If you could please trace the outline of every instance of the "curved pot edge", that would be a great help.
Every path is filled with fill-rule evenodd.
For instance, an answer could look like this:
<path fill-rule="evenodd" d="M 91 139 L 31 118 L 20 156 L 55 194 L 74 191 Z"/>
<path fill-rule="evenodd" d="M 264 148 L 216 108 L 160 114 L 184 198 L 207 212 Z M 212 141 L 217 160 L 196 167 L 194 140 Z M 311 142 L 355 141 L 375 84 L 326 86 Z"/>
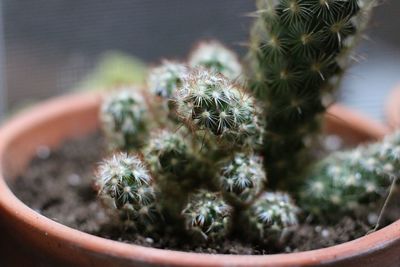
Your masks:
<path fill-rule="evenodd" d="M 341 104 L 336 104 L 329 107 L 325 116 L 326 123 L 325 127 L 325 131 L 339 135 L 349 139 L 353 143 L 365 142 L 379 140 L 383 138 L 386 134 L 390 133 L 390 128 L 383 124 L 379 122 L 367 117 L 361 113 L 357 111 L 347 107 Z"/>
<path fill-rule="evenodd" d="M 386 120 L 390 128 L 393 130 L 397 128 L 400 128 L 400 84 L 398 84 L 391 92 L 388 97 L 386 101 L 385 110 Z"/>

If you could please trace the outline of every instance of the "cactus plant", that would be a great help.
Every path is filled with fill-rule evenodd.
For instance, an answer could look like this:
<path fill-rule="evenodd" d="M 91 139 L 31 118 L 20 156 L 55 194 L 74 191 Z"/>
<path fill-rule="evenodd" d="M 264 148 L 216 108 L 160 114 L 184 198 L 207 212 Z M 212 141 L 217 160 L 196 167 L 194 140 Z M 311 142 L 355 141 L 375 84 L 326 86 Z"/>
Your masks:
<path fill-rule="evenodd" d="M 161 207 L 168 217 L 178 217 L 190 192 L 202 184 L 204 164 L 200 160 L 195 154 L 192 145 L 190 138 L 185 138 L 185 131 L 182 130 L 174 132 L 164 129 L 162 130 L 156 130 L 151 136 L 147 144 L 143 149 L 143 153 L 148 164 L 152 172 L 157 174 L 157 185 L 161 202 Z"/>
<path fill-rule="evenodd" d="M 178 187 L 185 188 L 189 190 L 203 183 L 202 176 L 209 172 L 203 168 L 207 165 L 207 164 L 203 158 L 208 151 L 200 151 L 201 149 L 184 128 L 174 132 L 165 129 L 156 131 L 152 133 L 146 145 L 142 150 L 149 165 L 152 172 L 158 174 L 158 182 L 163 179 L 168 180 L 168 184 L 173 180 L 179 183 Z"/>
<path fill-rule="evenodd" d="M 136 155 L 129 155 L 125 153 L 118 153 L 105 160 L 100 164 L 98 172 L 96 176 L 96 184 L 99 189 L 99 196 L 107 203 L 112 203 L 112 208 L 116 209 L 122 212 L 131 220 L 135 223 L 135 226 L 140 226 L 144 227 L 155 222 L 156 218 L 159 216 L 154 188 L 152 184 L 153 180 L 146 166 L 140 158 Z"/>
<path fill-rule="evenodd" d="M 147 134 L 148 124 L 149 120 L 148 107 L 142 94 L 134 88 L 123 88 L 107 97 L 103 103 L 100 114 L 100 119 L 103 131 L 107 139 L 107 143 L 111 149 L 121 149 L 127 151 L 142 145 L 141 139 Z"/>
<path fill-rule="evenodd" d="M 296 227 L 298 223 L 297 215 L 299 211 L 298 207 L 294 205 L 292 200 L 288 194 L 279 192 L 265 192 L 256 200 L 244 214 L 244 219 L 248 225 L 250 230 L 250 235 L 251 235 L 258 240 L 263 241 L 277 241 L 284 230 L 291 228 Z"/>
<path fill-rule="evenodd" d="M 259 99 L 263 101 L 267 118 L 264 143 L 266 165 L 272 184 L 291 184 L 285 180 L 297 177 L 301 170 L 305 170 L 308 157 L 305 148 L 307 143 L 320 128 L 320 116 L 332 100 L 340 78 L 349 62 L 349 53 L 356 43 L 360 36 L 372 9 L 377 1 L 371 0 L 360 1 L 356 0 L 257 0 L 256 20 L 251 35 L 249 70 L 249 84 Z"/>
<path fill-rule="evenodd" d="M 229 232 L 232 209 L 222 198 L 220 194 L 208 192 L 209 191 L 200 191 L 192 196 L 182 213 L 185 218 L 186 229 L 193 234 L 199 234 L 205 240 L 211 239 L 213 240 L 220 239 L 227 236 Z"/>
<path fill-rule="evenodd" d="M 298 189 L 294 181 L 305 170 L 309 159 L 306 146 L 320 127 L 320 116 L 327 106 L 326 97 L 331 98 L 348 62 L 348 55 L 359 37 L 375 1 L 371 0 L 258 0 L 257 18 L 252 34 L 249 89 L 237 83 L 242 81 L 242 67 L 235 54 L 216 41 L 201 42 L 190 56 L 188 63 L 163 60 L 161 65 L 150 70 L 147 85 L 150 92 L 146 99 L 136 91 L 124 91 L 112 96 L 104 102 L 101 114 L 103 129 L 113 147 L 123 151 L 138 150 L 132 155 L 118 153 L 101 163 L 97 176 L 100 197 L 110 200 L 113 208 L 132 217 L 136 226 L 155 231 L 165 229 L 178 233 L 184 228 L 194 239 L 212 243 L 234 236 L 243 224 L 247 236 L 262 243 L 278 240 L 284 232 L 299 225 L 298 215 L 300 211 L 288 193 L 268 189 L 266 170 L 274 188 L 278 183 L 291 190 Z M 351 152 L 335 152 L 310 170 L 306 184 L 298 195 L 302 210 L 318 216 L 331 211 L 354 212 L 355 208 L 372 202 L 381 196 L 400 164 L 400 133 L 380 143 L 358 148 Z M 155 217 L 162 218 L 162 225 L 153 222 Z"/>
<path fill-rule="evenodd" d="M 262 166 L 262 158 L 253 154 L 236 153 L 233 159 L 221 168 L 220 176 L 220 180 L 222 191 L 230 196 L 234 203 L 245 204 L 253 201 L 259 194 L 262 190 L 266 181 L 266 175 Z"/>
<path fill-rule="evenodd" d="M 165 98 L 170 99 L 173 95 L 177 88 L 180 87 L 185 76 L 187 75 L 188 69 L 184 64 L 172 61 L 163 60 L 161 65 L 158 66 L 151 69 L 149 72 L 147 84 L 148 84 L 148 89 L 155 94 Z"/>
<path fill-rule="evenodd" d="M 231 83 L 229 80 L 222 76 L 200 68 L 192 71 L 184 81 L 181 89 L 177 91 L 175 98 L 178 116 L 192 131 L 200 131 L 206 134 L 211 134 L 219 137 L 222 141 L 235 142 L 240 145 L 247 144 L 251 146 L 255 146 L 261 142 L 261 134 L 262 128 L 257 114 L 258 110 L 254 99 L 241 88 Z"/>
<path fill-rule="evenodd" d="M 225 202 L 220 194 L 208 192 L 209 191 L 201 191 L 191 196 L 191 197 L 187 205 L 182 212 L 185 218 L 186 229 L 193 234 L 199 234 L 204 239 L 218 240 L 227 236 L 230 228 L 232 208 Z"/>
<path fill-rule="evenodd" d="M 166 128 L 144 127 L 136 127 L 137 131 L 131 135 L 123 135 L 124 145 L 118 147 L 122 150 L 130 150 L 137 149 L 142 157 L 122 154 L 117 154 L 100 165 L 97 177 L 100 197 L 114 200 L 113 206 L 129 215 L 133 216 L 136 225 L 142 225 L 144 219 L 139 216 L 140 205 L 144 204 L 163 218 L 165 224 L 179 232 L 180 226 L 185 226 L 187 232 L 204 241 L 213 242 L 229 236 L 232 232 L 231 225 L 237 223 L 243 213 L 252 206 L 263 191 L 266 180 L 266 176 L 262 163 L 262 157 L 256 154 L 262 142 L 263 130 L 260 107 L 249 93 L 221 74 L 203 67 L 187 70 L 185 75 L 171 76 L 172 89 L 163 88 L 158 95 L 163 97 L 157 97 L 156 87 L 148 88 L 154 92 L 149 97 L 158 98 L 163 103 L 173 100 L 175 107 L 166 113 L 176 112 L 177 116 L 173 118 L 169 116 L 171 122 L 166 124 Z M 123 91 L 105 102 L 101 115 L 104 129 L 114 129 L 108 133 L 118 136 L 126 128 L 120 127 L 109 127 L 111 121 L 113 126 L 126 124 L 126 119 L 130 123 L 146 126 L 151 125 L 152 116 L 145 102 L 137 101 L 136 92 Z M 150 201 L 145 203 L 139 202 L 143 187 L 150 193 Z M 144 145 L 126 146 L 132 140 L 143 140 Z M 170 71 L 162 65 L 159 73 Z M 158 227 L 150 222 L 146 225 L 154 229 Z M 157 177 L 152 183 L 150 172 Z M 152 70 L 149 75 L 153 75 L 159 71 Z M 140 175 L 148 177 L 142 181 Z M 143 138 L 145 134 L 151 137 L 147 139 Z M 113 117 L 114 112 L 119 115 Z"/>
<path fill-rule="evenodd" d="M 306 184 L 300 192 L 299 200 L 302 208 L 320 218 L 330 218 L 333 210 L 336 217 L 337 213 L 354 213 L 362 207 L 371 204 L 375 206 L 386 192 L 393 179 L 399 175 L 400 165 L 400 131 L 387 137 L 381 142 L 356 148 L 348 151 L 340 151 L 330 155 L 316 164 L 308 178 Z"/>
<path fill-rule="evenodd" d="M 179 133 L 174 133 L 167 130 L 161 130 L 154 133 L 149 140 L 145 148 L 144 147 L 144 152 L 153 172 L 160 174 L 168 174 L 179 175 L 180 173 L 184 173 L 183 169 L 187 166 L 191 156 L 190 148 L 183 136 Z"/>
<path fill-rule="evenodd" d="M 192 52 L 189 57 L 188 63 L 191 67 L 195 68 L 200 66 L 208 69 L 215 73 L 219 73 L 223 75 L 227 78 L 232 81 L 239 81 L 243 72 L 242 67 L 240 63 L 236 54 L 227 48 L 219 42 L 215 40 L 211 40 L 209 41 L 204 41 L 199 43 Z"/>

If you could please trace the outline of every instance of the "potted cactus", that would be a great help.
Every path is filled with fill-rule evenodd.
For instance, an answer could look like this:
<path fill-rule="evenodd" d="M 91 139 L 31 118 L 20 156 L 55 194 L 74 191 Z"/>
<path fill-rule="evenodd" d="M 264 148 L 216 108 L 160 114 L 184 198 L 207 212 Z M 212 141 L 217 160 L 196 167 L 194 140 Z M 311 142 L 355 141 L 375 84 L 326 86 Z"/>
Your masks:
<path fill-rule="evenodd" d="M 296 224 L 297 209 L 288 196 L 280 193 L 264 192 L 266 177 L 262 159 L 257 151 L 261 149 L 263 134 L 263 123 L 262 114 L 254 98 L 219 72 L 209 70 L 216 66 L 221 70 L 230 70 L 231 61 L 223 62 L 218 57 L 212 58 L 206 53 L 216 51 L 218 56 L 234 54 L 217 43 L 213 42 L 199 46 L 200 51 L 193 52 L 200 59 L 193 69 L 177 63 L 167 62 L 151 71 L 150 77 L 158 77 L 157 81 L 151 79 L 150 90 L 160 97 L 151 101 L 142 101 L 135 90 L 118 92 L 113 96 L 107 96 L 101 114 L 104 132 L 110 137 L 107 142 L 115 149 L 121 150 L 100 164 L 96 177 L 100 197 L 122 213 L 134 226 L 144 231 L 157 229 L 164 230 L 156 224 L 169 225 L 177 230 L 185 229 L 199 240 L 213 242 L 227 237 L 232 227 L 242 221 L 249 221 L 263 235 L 268 233 L 258 223 L 260 214 L 268 211 L 259 209 L 276 201 L 277 207 L 276 216 L 282 225 L 275 224 L 277 228 Z M 157 118 L 145 116 L 151 113 L 143 110 L 153 110 Z M 146 134 L 150 136 L 143 145 L 140 142 Z M 265 217 L 265 223 L 270 223 L 270 218 Z M 285 207 L 278 206 L 282 202 L 286 202 Z M 240 66 L 235 60 L 235 65 Z"/>
<path fill-rule="evenodd" d="M 0 145 L 0 157 L 4 166 L 3 175 L 13 176 L 28 162 L 36 144 L 43 142 L 52 146 L 71 136 L 81 136 L 96 129 L 98 120 L 105 138 L 105 158 L 97 164 L 93 177 L 93 187 L 104 210 L 121 229 L 145 236 L 152 241 L 174 235 L 184 244 L 212 247 L 232 239 L 266 249 L 272 248 L 285 251 L 287 236 L 295 234 L 300 223 L 313 221 L 334 225 L 340 216 L 366 217 L 370 209 L 380 209 L 389 188 L 393 194 L 400 165 L 400 133 L 395 133 L 378 142 L 331 153 L 319 147 L 318 135 L 323 126 L 323 115 L 333 102 L 341 78 L 348 65 L 351 50 L 359 39 L 376 2 L 372 0 L 258 0 L 255 25 L 252 30 L 248 56 L 243 65 L 233 52 L 217 41 L 205 41 L 196 46 L 186 62 L 166 60 L 149 71 L 146 88 L 124 87 L 102 97 L 82 96 L 61 102 L 51 103 L 31 114 L 46 114 L 45 110 L 58 106 L 59 113 L 34 120 L 35 125 L 23 126 L 24 120 L 17 121 L 3 131 L 4 141 Z M 36 215 L 9 194 L 0 199 L 0 214 L 10 216 L 9 227 L 20 227 L 22 233 L 35 243 L 34 247 L 49 249 L 55 258 L 82 265 L 165 265 L 182 266 L 193 265 L 212 266 L 216 265 L 305 266 L 330 264 L 356 266 L 368 262 L 391 267 L 400 260 L 396 252 L 400 246 L 399 221 L 371 235 L 342 245 L 317 251 L 269 256 L 214 256 L 154 249 L 119 243 L 91 236 L 55 223 Z M 341 137 L 356 141 L 383 137 L 387 129 L 371 122 L 365 131 L 329 119 L 337 132 L 348 132 Z M 9 155 L 24 155 L 12 162 L 3 157 Z M 13 209 L 22 210 L 16 215 L 10 215 Z M 43 126 L 53 126 L 42 134 Z M 373 222 L 378 226 L 382 215 Z M 69 110 L 72 102 L 75 106 L 74 111 Z M 354 124 L 362 125 L 359 118 Z"/>

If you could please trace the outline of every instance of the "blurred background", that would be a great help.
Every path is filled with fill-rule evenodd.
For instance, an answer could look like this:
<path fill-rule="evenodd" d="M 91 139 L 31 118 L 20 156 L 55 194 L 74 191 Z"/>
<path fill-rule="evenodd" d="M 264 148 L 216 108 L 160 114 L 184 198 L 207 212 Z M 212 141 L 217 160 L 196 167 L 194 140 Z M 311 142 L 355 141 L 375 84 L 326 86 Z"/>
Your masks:
<path fill-rule="evenodd" d="M 247 51 L 240 44 L 248 40 L 248 29 L 252 19 L 244 15 L 254 10 L 254 0 L 70 0 L 0 0 L 0 119 L 39 100 L 64 93 L 72 90 L 94 88 L 99 82 L 108 83 L 107 76 L 124 78 L 123 72 L 135 73 L 129 79 L 140 82 L 143 76 L 144 64 L 155 63 L 161 58 L 184 58 L 196 40 L 204 38 L 218 38 L 242 55 Z M 400 35 L 397 30 L 400 23 L 400 0 L 388 0 L 377 9 L 368 33 L 369 39 L 363 42 L 359 48 L 360 62 L 350 70 L 343 85 L 343 93 L 340 98 L 341 101 L 377 119 L 383 119 L 383 104 L 389 91 L 400 79 Z"/>

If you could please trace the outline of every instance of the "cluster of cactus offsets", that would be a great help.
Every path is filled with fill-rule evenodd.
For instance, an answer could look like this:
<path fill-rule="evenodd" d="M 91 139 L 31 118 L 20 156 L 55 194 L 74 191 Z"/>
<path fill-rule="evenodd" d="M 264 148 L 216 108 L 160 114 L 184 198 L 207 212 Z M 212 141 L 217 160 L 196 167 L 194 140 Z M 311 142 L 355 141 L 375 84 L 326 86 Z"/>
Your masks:
<path fill-rule="evenodd" d="M 213 40 L 210 41 L 202 42 L 198 44 L 196 48 L 191 54 L 189 58 L 188 63 L 192 68 L 200 67 L 204 67 L 214 72 L 220 73 L 230 80 L 233 81 L 239 81 L 243 72 L 242 67 L 240 63 L 236 54 L 225 47 L 224 45 L 217 41 Z"/>
<path fill-rule="evenodd" d="M 233 236 L 244 229 L 244 236 L 262 242 L 275 241 L 286 231 L 296 227 L 300 210 L 286 193 L 267 190 L 267 172 L 273 188 L 277 183 L 294 190 L 296 177 L 301 175 L 301 168 L 307 169 L 306 145 L 319 127 L 319 118 L 326 106 L 322 98 L 333 93 L 335 78 L 340 77 L 346 65 L 346 55 L 355 42 L 375 1 L 371 0 L 258 0 L 259 13 L 252 35 L 252 55 L 250 84 L 252 92 L 236 83 L 243 70 L 234 53 L 217 42 L 203 42 L 193 51 L 187 63 L 166 61 L 150 71 L 147 91 L 124 90 L 111 96 L 104 102 L 101 113 L 101 121 L 111 147 L 134 154 L 118 153 L 101 163 L 96 178 L 101 198 L 110 200 L 118 215 L 123 213 L 140 229 L 144 225 L 145 230 L 182 232 L 184 227 L 187 233 L 210 242 Z M 318 216 L 342 212 L 354 212 L 360 206 L 378 202 L 400 168 L 400 133 L 396 133 L 380 143 L 361 147 L 352 151 L 336 152 L 320 162 L 310 171 L 306 186 L 297 191 L 301 209 Z"/>
<path fill-rule="evenodd" d="M 151 224 L 159 217 L 159 213 L 156 200 L 155 190 L 152 184 L 153 180 L 150 174 L 142 160 L 138 156 L 134 155 L 129 156 L 125 153 L 118 153 L 103 161 L 100 165 L 98 171 L 96 185 L 99 190 L 99 194 L 103 199 L 105 203 L 112 203 L 112 206 L 124 212 L 126 216 L 134 222 L 136 227 L 146 227 L 147 224 Z"/>
<path fill-rule="evenodd" d="M 143 95 L 137 90 L 130 88 L 123 88 L 121 90 L 106 98 L 102 106 L 100 114 L 100 119 L 103 131 L 107 139 L 107 143 L 110 149 L 119 149 L 127 151 L 137 147 L 141 145 L 143 139 L 147 133 L 149 118 L 149 111 Z"/>
<path fill-rule="evenodd" d="M 292 179 L 298 176 L 300 170 L 304 170 L 307 160 L 305 148 L 309 142 L 319 130 L 321 114 L 325 111 L 327 105 L 333 102 L 335 90 L 342 75 L 349 62 L 349 53 L 360 37 L 372 9 L 377 2 L 373 0 L 257 0 L 258 11 L 254 13 L 257 17 L 251 34 L 249 70 L 249 85 L 257 96 L 264 104 L 267 121 L 264 140 L 266 167 L 269 174 L 269 180 L 274 184 L 291 184 L 286 182 L 287 177 Z"/>
<path fill-rule="evenodd" d="M 336 215 L 341 212 L 342 213 L 352 214 L 364 206 L 381 204 L 378 200 L 388 192 L 388 189 L 394 178 L 400 174 L 400 131 L 394 134 L 386 137 L 382 142 L 359 147 L 353 150 L 333 153 L 323 160 L 316 164 L 307 180 L 307 184 L 303 188 L 299 194 L 299 201 L 303 209 L 312 214 L 320 218 L 330 218 L 329 216 L 334 210 Z"/>
<path fill-rule="evenodd" d="M 124 214 L 138 226 L 142 225 L 144 214 L 150 218 L 157 216 L 158 221 L 146 220 L 147 226 L 161 233 L 165 229 L 174 229 L 180 233 L 183 226 L 189 235 L 211 242 L 227 237 L 234 232 L 238 222 L 252 223 L 260 215 L 249 211 L 254 208 L 260 195 L 262 195 L 267 179 L 263 166 L 263 158 L 257 154 L 262 144 L 263 128 L 260 108 L 252 95 L 233 81 L 241 73 L 241 66 L 232 52 L 216 42 L 204 42 L 192 53 L 190 65 L 166 61 L 151 70 L 148 78 L 149 94 L 144 92 L 147 101 L 140 101 L 140 91 L 123 91 L 112 96 L 104 102 L 101 117 L 106 134 L 111 136 L 115 135 L 120 138 L 108 138 L 108 142 L 119 140 L 117 148 L 122 151 L 138 153 L 133 155 L 117 154 L 102 162 L 96 177 L 100 196 L 104 199 L 113 200 L 113 206 L 118 214 Z M 273 208 L 274 217 L 258 223 L 266 230 L 271 227 L 275 227 L 274 220 L 284 229 L 287 213 L 276 213 L 274 205 L 262 204 L 259 209 L 267 213 Z M 266 237 L 257 230 L 254 236 L 264 242 Z M 172 103 L 167 110 L 160 103 Z M 159 228 L 161 217 L 164 225 Z M 163 121 L 159 125 L 153 121 Z M 246 216 L 254 216 L 253 220 Z"/>

